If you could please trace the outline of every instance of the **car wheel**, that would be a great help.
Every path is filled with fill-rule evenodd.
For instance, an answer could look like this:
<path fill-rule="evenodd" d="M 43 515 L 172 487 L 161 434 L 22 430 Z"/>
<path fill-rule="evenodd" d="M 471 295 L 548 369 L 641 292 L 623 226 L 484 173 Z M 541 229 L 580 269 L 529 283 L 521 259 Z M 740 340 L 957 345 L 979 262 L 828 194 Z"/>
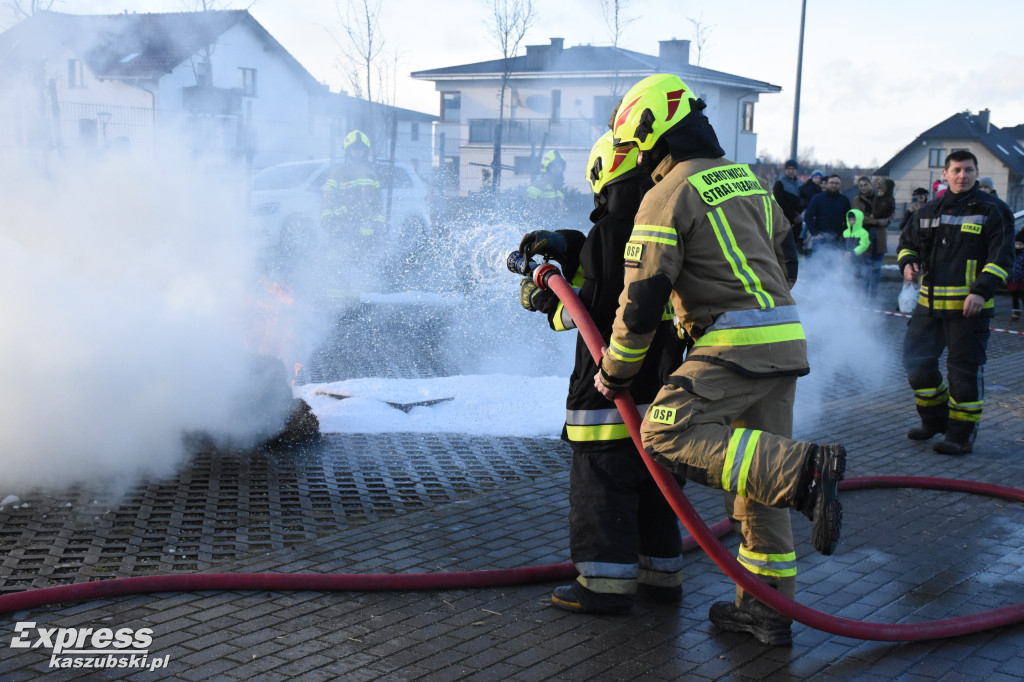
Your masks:
<path fill-rule="evenodd" d="M 288 217 L 282 225 L 277 250 L 278 262 L 282 272 L 286 274 L 299 264 L 309 252 L 315 239 L 315 227 L 312 220 L 309 216 L 299 214 Z"/>

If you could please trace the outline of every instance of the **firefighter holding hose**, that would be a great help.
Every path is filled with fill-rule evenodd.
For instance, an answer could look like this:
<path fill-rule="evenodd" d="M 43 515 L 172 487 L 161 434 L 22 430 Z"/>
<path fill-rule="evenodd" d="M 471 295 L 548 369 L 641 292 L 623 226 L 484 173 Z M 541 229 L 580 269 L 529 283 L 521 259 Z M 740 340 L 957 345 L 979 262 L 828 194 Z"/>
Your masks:
<path fill-rule="evenodd" d="M 727 512 L 742 531 L 738 561 L 763 581 L 791 598 L 795 590 L 796 563 L 788 508 L 796 508 L 812 520 L 812 544 L 821 554 L 831 555 L 839 538 L 842 515 L 837 486 L 844 474 L 846 451 L 841 445 L 796 441 L 791 438 L 796 379 L 809 372 L 804 334 L 790 290 L 796 276 L 796 252 L 788 221 L 748 167 L 725 159 L 714 130 L 702 112 L 706 105 L 674 74 L 658 74 L 640 81 L 625 95 L 615 117 L 613 132 L 617 146 L 639 150 L 638 163 L 656 182 L 643 199 L 624 253 L 625 278 L 612 333 L 593 383 L 609 399 L 632 384 L 650 349 L 667 297 L 671 297 L 680 332 L 694 341 L 685 361 L 670 376 L 643 418 L 642 440 L 648 454 L 679 476 L 726 491 Z M 721 629 L 749 633 L 766 645 L 791 643 L 789 620 L 740 590 L 735 601 L 714 603 L 708 616 Z"/>
<path fill-rule="evenodd" d="M 592 377 L 598 368 L 581 335 L 577 336 L 574 368 L 570 380 L 562 438 L 570 443 L 573 453 L 570 474 L 570 544 L 572 560 L 580 575 L 575 582 L 555 589 L 550 600 L 558 608 L 579 613 L 615 614 L 630 611 L 637 593 L 657 601 L 678 602 L 681 596 L 682 568 L 681 543 L 676 516 L 639 457 L 620 413 L 594 388 Z M 624 266 L 621 256 L 633 227 L 633 219 L 645 190 L 653 183 L 636 168 L 636 149 L 615 150 L 610 130 L 595 143 L 589 159 L 586 176 L 594 194 L 595 208 L 590 217 L 594 224 L 588 235 L 572 230 L 529 232 L 520 243 L 520 252 L 528 258 L 537 254 L 556 259 L 579 287 L 578 296 L 607 343 L 622 287 Z M 646 407 L 653 399 L 670 371 L 680 364 L 683 348 L 673 329 L 671 314 L 660 316 L 650 350 L 629 390 L 635 402 Z M 521 283 L 521 303 L 526 309 L 547 312 L 551 328 L 558 331 L 575 329 L 575 323 L 552 292 L 539 288 L 528 278 Z"/>

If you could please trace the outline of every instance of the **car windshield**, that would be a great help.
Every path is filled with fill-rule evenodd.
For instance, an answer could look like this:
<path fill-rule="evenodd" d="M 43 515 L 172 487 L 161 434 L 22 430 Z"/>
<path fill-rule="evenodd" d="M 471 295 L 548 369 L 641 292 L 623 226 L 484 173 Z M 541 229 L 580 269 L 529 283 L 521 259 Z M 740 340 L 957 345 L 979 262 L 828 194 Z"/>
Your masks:
<path fill-rule="evenodd" d="M 253 190 L 259 191 L 288 189 L 297 187 L 303 184 L 314 170 L 319 166 L 319 162 L 304 163 L 281 165 L 265 169 L 254 176 L 252 183 Z"/>

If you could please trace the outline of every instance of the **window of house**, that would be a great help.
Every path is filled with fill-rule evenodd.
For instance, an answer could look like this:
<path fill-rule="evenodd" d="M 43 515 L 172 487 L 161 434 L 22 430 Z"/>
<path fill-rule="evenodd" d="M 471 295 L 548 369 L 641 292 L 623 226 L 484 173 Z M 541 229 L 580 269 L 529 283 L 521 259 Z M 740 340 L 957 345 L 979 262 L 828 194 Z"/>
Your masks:
<path fill-rule="evenodd" d="M 419 127 L 418 122 L 411 122 L 411 141 L 419 141 Z"/>
<path fill-rule="evenodd" d="M 551 90 L 551 122 L 559 122 L 561 111 L 561 90 Z"/>
<path fill-rule="evenodd" d="M 742 131 L 746 133 L 752 133 L 754 130 L 754 102 L 744 102 L 742 109 Z"/>
<path fill-rule="evenodd" d="M 945 161 L 947 154 L 947 150 L 943 149 L 929 149 L 929 167 L 936 168 L 940 168 L 944 166 Z"/>
<path fill-rule="evenodd" d="M 83 67 L 81 61 L 77 59 L 68 59 L 68 88 L 84 88 L 84 76 Z"/>
<path fill-rule="evenodd" d="M 461 100 L 461 92 L 441 92 L 441 121 L 450 122 L 457 122 L 460 120 Z"/>
<path fill-rule="evenodd" d="M 248 96 L 255 97 L 257 93 L 257 73 L 256 69 L 248 68 L 240 68 L 241 82 L 241 88 L 243 96 Z"/>

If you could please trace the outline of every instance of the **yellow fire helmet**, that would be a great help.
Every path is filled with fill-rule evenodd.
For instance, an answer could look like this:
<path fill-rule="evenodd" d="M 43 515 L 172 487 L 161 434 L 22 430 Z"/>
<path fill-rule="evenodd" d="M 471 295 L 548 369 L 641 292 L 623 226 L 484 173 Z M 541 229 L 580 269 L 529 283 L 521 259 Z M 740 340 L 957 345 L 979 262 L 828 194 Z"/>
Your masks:
<path fill-rule="evenodd" d="M 639 153 L 636 146 L 614 146 L 612 131 L 608 131 L 598 139 L 591 151 L 587 166 L 586 178 L 590 185 L 594 194 L 599 194 L 604 186 L 632 175 L 637 171 L 637 158 Z"/>
<path fill-rule="evenodd" d="M 564 158 L 560 152 L 556 150 L 550 150 L 544 154 L 541 161 L 541 167 L 542 171 L 547 171 L 550 164 L 556 161 L 556 160 L 562 162 L 563 168 L 566 163 Z"/>
<path fill-rule="evenodd" d="M 353 130 L 344 138 L 343 145 L 343 149 L 346 150 L 353 144 L 361 144 L 365 146 L 368 151 L 370 148 L 370 143 L 368 137 L 362 132 L 358 130 Z"/>
<path fill-rule="evenodd" d="M 643 79 L 631 88 L 623 98 L 615 117 L 613 132 L 616 144 L 635 144 L 640 151 L 650 150 L 662 135 L 691 112 L 691 101 L 697 98 L 690 88 L 675 74 L 656 74 Z"/>

